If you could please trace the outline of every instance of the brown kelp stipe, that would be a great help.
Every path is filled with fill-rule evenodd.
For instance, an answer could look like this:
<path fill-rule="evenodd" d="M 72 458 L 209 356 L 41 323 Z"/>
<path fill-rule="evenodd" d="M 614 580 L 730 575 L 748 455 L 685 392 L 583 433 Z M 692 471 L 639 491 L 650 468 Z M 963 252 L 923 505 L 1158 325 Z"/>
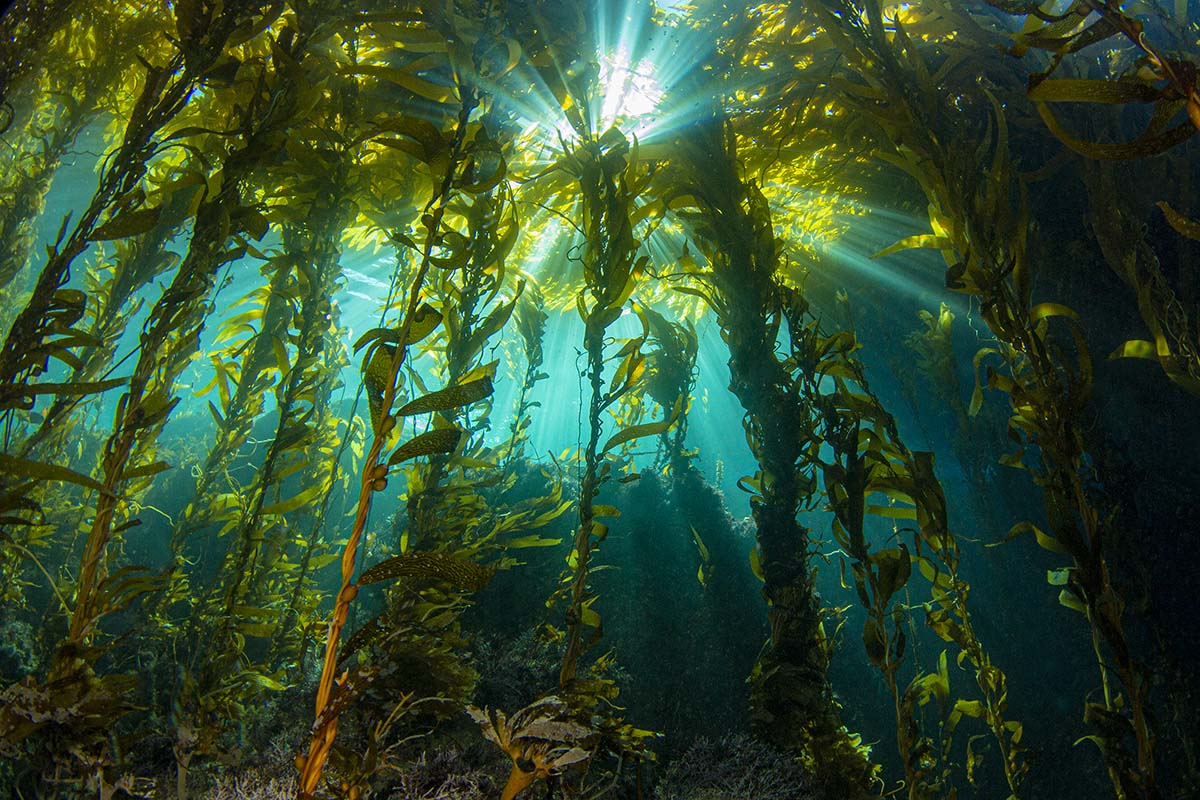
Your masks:
<path fill-rule="evenodd" d="M 408 351 L 409 341 L 418 323 L 422 287 L 432 263 L 432 253 L 451 194 L 454 178 L 463 154 L 469 118 L 479 99 L 467 87 L 459 87 L 462 103 L 457 126 L 448 147 L 447 168 L 440 186 L 425 208 L 424 223 L 427 233 L 419 267 L 410 285 L 405 311 L 389 347 L 378 341 L 376 353 L 387 353 L 390 357 L 378 407 L 372 409 L 373 438 L 364 463 L 354 522 L 341 557 L 341 586 L 336 597 L 327 635 L 325 656 L 316 698 L 316 712 L 312 738 L 307 754 L 296 758 L 300 770 L 299 789 L 301 799 L 312 797 L 319 784 L 321 773 L 336 735 L 339 707 L 331 703 L 336 677 L 340 636 L 347 619 L 351 604 L 358 593 L 358 586 L 354 581 L 358 549 L 367 521 L 373 493 L 386 487 L 387 465 L 381 461 L 397 421 L 390 411 L 396 399 L 397 378 Z M 371 350 L 364 361 L 370 365 L 373 357 Z"/>

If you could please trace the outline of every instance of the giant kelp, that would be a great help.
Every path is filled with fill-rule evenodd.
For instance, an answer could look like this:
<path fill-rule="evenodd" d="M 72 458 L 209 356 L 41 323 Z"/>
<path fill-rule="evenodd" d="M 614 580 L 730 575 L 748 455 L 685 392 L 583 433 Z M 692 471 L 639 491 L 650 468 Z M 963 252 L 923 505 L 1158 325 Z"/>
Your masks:
<path fill-rule="evenodd" d="M 623 653 L 603 652 L 605 617 L 636 606 L 621 570 L 605 540 L 659 486 L 688 523 L 668 548 L 708 607 L 765 600 L 770 633 L 749 679 L 753 731 L 812 771 L 817 789 L 845 798 L 901 790 L 913 798 L 1037 792 L 1050 768 L 1029 758 L 1033 733 L 1058 725 L 1097 745 L 1116 797 L 1159 798 L 1186 768 L 1161 746 L 1155 720 L 1173 695 L 1155 691 L 1130 575 L 1140 574 L 1137 516 L 1124 507 L 1106 454 L 1094 389 L 1137 357 L 1158 362 L 1164 391 L 1196 392 L 1195 271 L 1180 264 L 1197 232 L 1185 161 L 1200 114 L 1187 4 L 860 2 L 661 5 L 555 1 L 211 0 L 107 4 L 76 0 L 4 17 L 0 282 L 6 293 L 0 361 L 0 571 L 6 615 L 39 634 L 0 695 L 0 749 L 14 760 L 0 778 L 24 794 L 134 793 L 154 781 L 185 798 L 268 716 L 271 698 L 316 697 L 312 715 L 282 712 L 299 731 L 299 796 L 366 796 L 403 765 L 402 753 L 473 721 L 513 760 L 505 798 L 533 791 L 643 795 L 654 737 L 618 699 Z M 983 569 L 1019 555 L 1027 533 L 1062 565 L 1030 580 L 1084 620 L 1099 688 L 1083 701 L 1085 727 L 1031 709 L 1046 692 L 1015 667 Z M 525 688 L 512 717 L 472 707 L 471 603 L 495 604 L 497 575 L 551 586 L 538 618 L 520 620 L 560 662 L 556 684 Z M 740 545 L 727 526 L 704 526 L 684 500 L 711 454 L 706 405 L 726 381 L 743 425 L 751 472 L 736 484 L 749 494 L 762 599 L 712 591 Z M 940 307 L 892 358 L 855 324 L 907 334 L 912 319 L 896 282 L 839 293 L 839 256 L 873 218 L 868 198 L 928 223 L 928 232 L 890 232 L 870 268 L 885 276 L 903 252 L 934 249 L 946 263 L 920 308 Z M 625 27 L 711 43 L 663 95 L 637 85 L 676 126 L 654 126 L 614 101 L 647 75 L 619 73 L 605 33 L 619 15 Z M 1041 239 L 1061 205 L 1088 219 L 1073 253 L 1091 246 L 1125 296 L 1114 301 L 1132 322 L 1102 376 L 1086 266 L 1061 264 Z M 865 691 L 830 680 L 836 661 L 857 656 L 886 702 L 885 725 L 863 713 Z M 541 455 L 540 424 L 565 420 L 564 392 L 579 403 L 575 436 L 561 456 Z M 99 146 L 95 184 L 71 201 L 54 180 Z M 1027 475 L 1040 507 L 1021 506 L 993 476 L 997 463 Z M 367 326 L 345 313 L 350 283 L 377 287 Z M 558 373 L 562 330 L 577 358 L 578 398 Z M 1079 177 L 1087 205 L 1059 202 L 1046 187 Z M 1002 532 L 983 562 L 969 532 L 999 524 Z M 866 731 L 894 738 L 900 760 L 862 744 Z M 524 554 L 562 546 L 562 572 Z M 899 390 L 873 371 L 880 360 L 901 376 Z M 373 252 L 370 283 L 348 265 Z M 570 542 L 542 530 L 572 518 Z M 1001 416 L 1013 449 L 997 453 Z M 1118 190 L 1134 174 L 1143 194 Z"/>

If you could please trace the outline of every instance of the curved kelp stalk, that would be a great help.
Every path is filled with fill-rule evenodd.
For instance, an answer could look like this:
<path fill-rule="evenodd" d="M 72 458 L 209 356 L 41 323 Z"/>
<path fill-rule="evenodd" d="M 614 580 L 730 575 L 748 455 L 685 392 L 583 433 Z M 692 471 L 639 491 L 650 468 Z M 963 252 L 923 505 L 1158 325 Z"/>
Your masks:
<path fill-rule="evenodd" d="M 327 137 L 291 138 L 290 149 L 309 148 L 309 171 L 282 164 L 267 173 L 280 180 L 274 190 L 288 197 L 312 196 L 313 200 L 270 210 L 282 226 L 282 252 L 268 261 L 273 272 L 267 296 L 229 321 L 223 330 L 239 330 L 253 311 L 258 325 L 252 338 L 236 345 L 243 354 L 235 393 L 221 391 L 223 415 L 213 410 L 220 424 L 210 458 L 219 453 L 222 472 L 247 438 L 252 423 L 261 414 L 265 392 L 275 391 L 275 428 L 249 484 L 206 499 L 200 492 L 213 484 L 201 476 L 190 508 L 202 504 L 215 509 L 200 520 L 190 519 L 192 531 L 211 520 L 223 524 L 217 536 L 229 537 L 219 569 L 191 608 L 189 624 L 175 627 L 184 638 L 171 649 L 190 654 L 176 679 L 172 718 L 180 792 L 194 757 L 214 755 L 220 735 L 267 691 L 282 690 L 316 621 L 312 571 L 337 556 L 318 554 L 323 512 L 336 480 L 326 461 L 340 446 L 339 425 L 327 405 L 346 357 L 336 337 L 335 309 L 329 299 L 340 276 L 341 238 L 354 208 L 346 201 L 356 152 L 345 135 L 339 149 L 324 142 L 338 137 L 331 128 Z M 337 125 L 337 109 L 348 103 L 349 86 L 335 87 L 327 125 Z M 294 543 L 305 522 L 309 527 L 298 553 Z M 303 475 L 298 492 L 291 488 L 290 477 Z M 186 540 L 173 543 L 181 560 Z"/>
<path fill-rule="evenodd" d="M 625 396 L 640 389 L 645 372 L 645 357 L 640 350 L 647 336 L 630 338 L 611 358 L 620 362 L 607 387 L 605 381 L 607 329 L 622 313 L 641 277 L 649 257 L 636 255 L 640 242 L 633 236 L 633 201 L 645 188 L 653 172 L 638 163 L 636 150 L 615 127 L 597 138 L 587 137 L 561 160 L 561 168 L 575 179 L 582 199 L 583 271 L 585 288 L 578 294 L 577 309 L 584 322 L 585 375 L 589 389 L 579 502 L 579 525 L 568 564 L 573 573 L 568 594 L 566 645 L 560 675 L 560 688 L 569 694 L 575 680 L 579 657 L 602 636 L 601 615 L 592 607 L 598 597 L 588 591 L 589 562 L 595 550 L 607 534 L 607 527 L 596 518 L 619 513 L 594 501 L 612 468 L 605 454 L 634 438 L 664 433 L 677 419 L 683 401 L 676 400 L 662 421 L 618 429 L 601 447 L 604 414 Z M 592 629 L 587 641 L 582 637 L 586 627 Z"/>
<path fill-rule="evenodd" d="M 118 241 L 103 267 L 89 264 L 87 277 L 90 299 L 86 330 L 96 343 L 81 349 L 67 376 L 53 384 L 55 393 L 49 405 L 41 412 L 42 420 L 25 438 L 12 445 L 9 452 L 31 464 L 70 463 L 72 444 L 78 453 L 82 441 L 92 442 L 94 435 L 82 429 L 81 419 L 108 392 L 125 385 L 124 377 L 113 377 L 116 348 L 131 318 L 143 308 L 145 302 L 135 295 L 156 277 L 167 273 L 178 264 L 179 257 L 165 248 L 183 220 L 187 197 L 176 197 L 158 226 L 143 235 Z M 44 532 L 38 532 L 35 518 L 27 514 L 23 517 L 9 516 L 11 538 L 30 553 L 53 546 Z M 19 492 L 27 511 L 37 509 L 55 516 L 63 511 L 49 501 L 53 488 L 42 483 Z M 18 575 L 25 563 L 23 558 L 0 559 L 0 580 L 18 592 L 22 590 Z M 126 488 L 127 501 L 137 502 L 150 482 L 139 492 Z M 69 550 L 55 555 L 63 559 L 72 557 Z M 16 523 L 19 518 L 32 524 Z"/>
<path fill-rule="evenodd" d="M 483 353 L 507 324 L 526 286 L 523 278 L 502 297 L 506 284 L 506 261 L 520 229 L 505 189 L 496 188 L 505 173 L 505 162 L 497 144 L 482 129 L 469 148 L 466 170 L 482 179 L 470 187 L 459 186 L 461 208 L 456 209 L 463 229 L 454 232 L 461 239 L 453 254 L 438 261 L 439 272 L 431 283 L 430 297 L 441 306 L 445 364 L 442 373 L 447 386 L 464 388 L 485 378 L 494 380 L 497 362 L 483 363 Z M 423 550 L 442 545 L 452 537 L 440 512 L 446 504 L 461 506 L 463 486 L 456 487 L 453 498 L 447 498 L 442 484 L 454 454 L 431 454 L 427 469 L 410 468 L 407 504 L 407 546 Z M 474 412 L 470 403 L 459 405 L 434 418 L 437 425 L 445 422 L 462 429 L 470 438 L 488 427 L 491 403 L 483 398 Z M 468 454 L 481 464 L 492 459 L 477 446 Z"/>
<path fill-rule="evenodd" d="M 656 466 L 680 475 L 687 470 L 691 458 L 697 456 L 697 451 L 686 451 L 688 418 L 697 377 L 697 359 L 699 351 L 699 340 L 694 326 L 689 319 L 682 323 L 673 322 L 652 309 L 639 307 L 638 311 L 654 345 L 647 355 L 646 392 L 663 409 L 672 407 L 677 399 L 684 399 L 674 429 L 662 433 L 659 438 Z"/>
<path fill-rule="evenodd" d="M 367 522 L 373 493 L 386 488 L 389 467 L 409 456 L 421 454 L 422 448 L 402 445 L 383 463 L 384 450 L 390 449 L 397 421 L 391 412 L 397 396 L 397 378 L 413 343 L 433 330 L 440 321 L 440 314 L 422 302 L 422 290 L 443 234 L 443 221 L 454 192 L 454 181 L 463 161 L 471 115 L 479 101 L 473 90 L 460 84 L 456 89 L 460 102 L 456 126 L 448 136 L 432 130 L 425 138 L 424 160 L 445 169 L 422 213 L 425 236 L 418 267 L 410 283 L 403 315 L 395 328 L 378 328 L 358 343 L 367 348 L 363 361 L 364 382 L 371 407 L 372 441 L 364 460 L 354 521 L 341 557 L 341 582 L 330 621 L 323 666 L 316 698 L 316 717 L 307 754 L 298 755 L 300 797 L 313 798 L 336 734 L 342 704 L 334 694 L 341 634 L 359 587 L 354 581 L 358 550 Z M 348 688 L 345 684 L 347 672 L 336 682 L 339 694 Z"/>
<path fill-rule="evenodd" d="M 57 380 L 36 382 L 32 379 L 48 370 L 51 358 L 61 362 L 77 376 L 104 368 L 106 336 L 119 336 L 127 318 L 118 297 L 123 291 L 134 292 L 143 270 L 169 268 L 171 263 L 122 264 L 116 271 L 133 281 L 120 287 L 121 277 L 108 289 L 117 293 L 103 309 L 81 290 L 61 288 L 69 276 L 69 264 L 93 242 L 126 239 L 152 231 L 158 223 L 179 224 L 178 205 L 188 198 L 187 216 L 193 215 L 198 198 L 196 181 L 171 181 L 155 186 L 163 171 L 147 162 L 160 157 L 166 138 L 162 132 L 186 105 L 190 93 L 216 58 L 224 41 L 254 17 L 252 8 L 227 9 L 215 17 L 213 9 L 197 7 L 180 11 L 178 26 L 192 25 L 189 36 L 177 41 L 177 46 L 196 51 L 187 57 L 176 47 L 169 48 L 171 68 L 152 68 L 138 93 L 119 144 L 106 157 L 100 185 L 85 215 L 71 232 L 68 246 L 61 245 L 69 226 L 64 223 L 29 303 L 21 311 L 0 354 L 0 372 L 12 368 L 0 381 L 17 382 L 0 388 L 0 414 L 7 449 L 12 447 L 14 415 L 33 408 L 40 395 L 55 397 L 50 410 L 59 417 L 85 397 L 125 385 L 126 378 L 103 374 L 92 380 Z M 96 491 L 101 483 L 61 466 L 29 458 L 33 444 L 0 463 L 0 511 L 13 520 L 13 513 L 38 512 L 36 496 L 42 483 L 27 481 L 32 476 L 51 477 Z M 46 425 L 25 442 L 34 444 L 50 430 Z M 98 220 L 107 210 L 109 219 L 101 225 Z"/>
<path fill-rule="evenodd" d="M 537 383 L 549 377 L 542 369 L 544 358 L 543 342 L 548 317 L 544 309 L 544 299 L 539 289 L 532 285 L 527 286 L 514 312 L 515 326 L 520 338 L 521 350 L 525 363 L 521 376 L 521 383 L 508 433 L 508 438 L 501 466 L 507 475 L 515 462 L 523 458 L 532 420 L 532 411 L 541 404 L 531 399 Z M 513 372 L 517 373 L 518 369 L 515 364 L 510 364 Z"/>
<path fill-rule="evenodd" d="M 502 556 L 508 550 L 558 544 L 535 534 L 517 537 L 523 531 L 540 528 L 564 513 L 570 502 L 561 500 L 561 481 L 552 480 L 550 492 L 511 503 L 507 495 L 518 476 L 501 468 L 500 453 L 512 453 L 526 435 L 518 428 L 514 440 L 487 447 L 483 440 L 491 425 L 492 400 L 488 388 L 495 377 L 499 361 L 487 361 L 522 300 L 528 284 L 523 275 L 508 279 L 507 260 L 520 228 L 507 188 L 499 185 L 506 168 L 497 143 L 481 134 L 470 145 L 466 168 L 477 180 L 459 186 L 459 196 L 448 224 L 456 230 L 462 244 L 439 262 L 439 271 L 430 287 L 430 299 L 440 304 L 442 324 L 438 332 L 445 363 L 435 365 L 446 384 L 444 408 L 436 408 L 425 399 L 425 411 L 396 412 L 417 422 L 424 413 L 432 412 L 423 438 L 461 433 L 457 445 L 447 452 L 431 452 L 427 462 L 411 461 L 406 467 L 407 516 L 396 518 L 398 549 L 402 555 L 414 551 L 442 553 L 479 563 L 501 554 L 500 569 L 513 565 L 516 560 Z M 538 364 L 536 351 L 530 360 L 535 378 Z M 454 605 L 454 599 L 447 595 L 438 601 Z M 418 374 L 412 373 L 414 384 L 422 383 Z"/>
<path fill-rule="evenodd" d="M 743 425 L 760 470 L 750 483 L 755 490 L 751 509 L 757 530 L 756 569 L 764 580 L 763 593 L 769 607 L 771 633 L 751 676 L 752 723 L 759 734 L 776 745 L 802 753 L 820 780 L 846 797 L 868 797 L 878 768 L 868 761 L 858 739 L 845 729 L 827 677 L 829 650 L 822 630 L 820 605 L 812 581 L 810 533 L 797 519 L 798 512 L 812 506 L 816 485 L 802 469 L 818 439 L 811 407 L 794 386 L 805 377 L 791 372 L 804 366 L 775 355 L 787 297 L 777 282 L 778 254 L 767 203 L 756 185 L 739 177 L 734 132 L 719 120 L 691 130 L 672 165 L 678 170 L 669 205 L 686 213 L 710 266 L 704 286 L 688 288 L 700 294 L 715 311 L 729 350 L 730 387 L 747 413 Z"/>
<path fill-rule="evenodd" d="M 123 385 L 124 379 L 111 377 L 117 369 L 113 359 L 130 320 L 144 308 L 145 300 L 137 295 L 152 281 L 178 266 L 179 256 L 167 248 L 188 217 L 188 209 L 201 189 L 195 185 L 192 192 L 170 191 L 162 193 L 162 213 L 157 224 L 146 233 L 117 240 L 110 256 L 98 251 L 98 264 L 88 264 L 86 275 L 88 302 L 85 332 L 92 342 L 82 347 L 65 380 L 60 381 L 52 402 L 42 413 L 42 420 L 35 430 L 14 449 L 23 457 L 36 457 L 44 461 L 54 461 L 73 431 L 82 407 L 112 384 Z M 168 184 L 176 171 L 171 168 L 156 183 Z M 157 199 L 159 191 L 150 194 Z"/>

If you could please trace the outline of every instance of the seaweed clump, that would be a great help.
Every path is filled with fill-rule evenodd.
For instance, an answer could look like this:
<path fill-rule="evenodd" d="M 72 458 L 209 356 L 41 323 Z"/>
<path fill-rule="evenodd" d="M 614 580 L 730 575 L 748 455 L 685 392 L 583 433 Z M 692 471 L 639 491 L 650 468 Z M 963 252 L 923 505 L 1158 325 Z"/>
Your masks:
<path fill-rule="evenodd" d="M 731 734 L 717 740 L 699 739 L 667 766 L 654 790 L 654 800 L 787 800 L 814 800 L 825 796 L 812 783 L 811 778 L 794 758 L 746 734 Z"/>

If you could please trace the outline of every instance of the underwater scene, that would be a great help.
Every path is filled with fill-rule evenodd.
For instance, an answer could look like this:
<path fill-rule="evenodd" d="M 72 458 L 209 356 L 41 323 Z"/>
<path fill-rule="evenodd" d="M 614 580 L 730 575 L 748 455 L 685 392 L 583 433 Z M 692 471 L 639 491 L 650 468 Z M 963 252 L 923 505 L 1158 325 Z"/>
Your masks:
<path fill-rule="evenodd" d="M 15 0 L 0 24 L 0 799 L 391 800 L 1160 800 L 1200 797 L 1200 4 L 1195 0 L 679 0 Z"/>

